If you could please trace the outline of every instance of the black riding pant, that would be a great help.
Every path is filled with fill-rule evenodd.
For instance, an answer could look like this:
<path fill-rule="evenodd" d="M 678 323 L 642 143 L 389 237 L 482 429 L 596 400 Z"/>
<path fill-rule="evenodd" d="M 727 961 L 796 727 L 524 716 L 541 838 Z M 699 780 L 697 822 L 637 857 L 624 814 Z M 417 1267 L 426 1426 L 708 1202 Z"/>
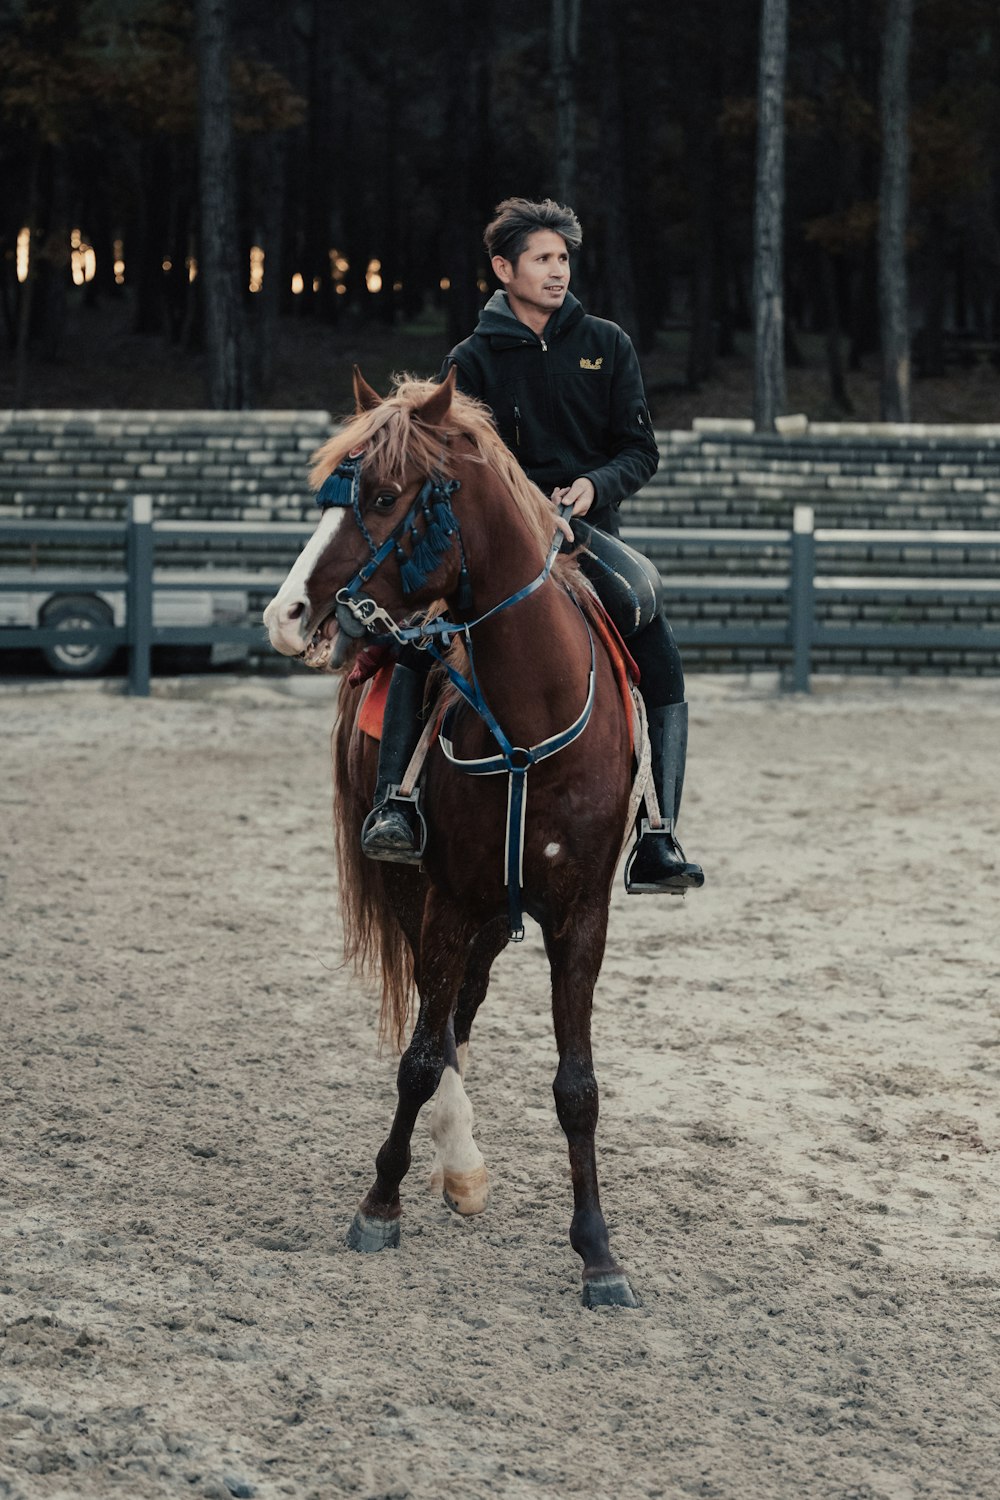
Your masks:
<path fill-rule="evenodd" d="M 620 539 L 576 519 L 571 523 L 577 545 L 575 557 L 628 646 L 641 674 L 641 691 L 647 707 L 666 706 L 684 701 L 684 677 L 680 654 L 664 612 L 660 574 L 652 562 Z"/>

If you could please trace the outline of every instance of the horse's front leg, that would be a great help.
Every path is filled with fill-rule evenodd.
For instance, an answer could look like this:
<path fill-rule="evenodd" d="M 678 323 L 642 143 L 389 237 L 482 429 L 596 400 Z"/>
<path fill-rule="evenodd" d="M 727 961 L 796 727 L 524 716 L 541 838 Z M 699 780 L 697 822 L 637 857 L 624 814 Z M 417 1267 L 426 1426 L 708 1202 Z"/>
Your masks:
<path fill-rule="evenodd" d="M 360 1251 L 377 1251 L 399 1245 L 400 1184 L 411 1162 L 410 1140 L 418 1112 L 437 1090 L 449 1047 L 449 1024 L 465 963 L 465 952 L 471 933 L 456 909 L 431 892 L 426 904 L 420 947 L 420 1010 L 411 1040 L 401 1059 L 397 1077 L 398 1102 L 391 1129 L 376 1158 L 376 1180 L 360 1206 L 346 1238 L 350 1247 Z"/>
<path fill-rule="evenodd" d="M 441 1191 L 446 1204 L 461 1215 L 480 1213 L 486 1207 L 489 1191 L 488 1173 L 481 1153 L 472 1135 L 473 1110 L 464 1088 L 470 1033 L 475 1015 L 486 994 L 492 963 L 509 940 L 506 920 L 501 920 L 481 930 L 470 945 L 464 975 L 457 998 L 453 1028 L 449 1028 L 449 1049 L 430 1120 L 430 1133 L 437 1149 L 430 1180 L 432 1191 Z"/>
<path fill-rule="evenodd" d="M 560 1060 L 553 1087 L 558 1117 L 568 1142 L 574 1199 L 569 1241 L 583 1260 L 583 1303 L 590 1307 L 606 1305 L 636 1306 L 636 1300 L 626 1275 L 611 1255 L 607 1228 L 600 1203 L 596 1164 L 595 1134 L 599 1110 L 598 1088 L 592 1060 L 591 1037 L 592 997 L 606 941 L 607 907 L 579 910 L 558 926 L 557 935 L 549 928 L 544 933 L 551 967 L 554 1027 Z"/>

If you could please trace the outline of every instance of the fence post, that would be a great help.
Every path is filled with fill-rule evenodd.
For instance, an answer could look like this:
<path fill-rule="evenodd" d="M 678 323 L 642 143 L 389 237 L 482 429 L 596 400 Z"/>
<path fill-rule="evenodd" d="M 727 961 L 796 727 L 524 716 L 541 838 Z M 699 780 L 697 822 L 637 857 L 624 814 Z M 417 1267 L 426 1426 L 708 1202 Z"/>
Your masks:
<path fill-rule="evenodd" d="M 127 540 L 126 624 L 129 667 L 128 674 L 128 693 L 134 696 L 149 696 L 152 634 L 154 545 L 152 523 L 152 500 L 150 496 L 135 496 L 130 500 Z"/>
<path fill-rule="evenodd" d="M 790 616 L 793 656 L 792 686 L 794 691 L 806 693 L 810 692 L 811 652 L 814 630 L 814 584 L 815 562 L 814 509 L 809 505 L 795 505 L 791 543 Z"/>

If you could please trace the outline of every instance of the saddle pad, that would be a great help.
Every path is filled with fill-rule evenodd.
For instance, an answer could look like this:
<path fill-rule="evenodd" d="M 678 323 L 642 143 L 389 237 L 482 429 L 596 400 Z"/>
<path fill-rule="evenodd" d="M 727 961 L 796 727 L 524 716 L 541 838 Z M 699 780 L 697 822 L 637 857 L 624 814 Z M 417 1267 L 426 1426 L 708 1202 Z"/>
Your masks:
<path fill-rule="evenodd" d="M 640 672 L 616 626 L 602 606 L 591 617 L 591 622 L 606 649 L 619 688 L 629 732 L 630 751 L 635 752 L 633 714 L 633 703 L 631 693 L 631 683 L 639 684 Z"/>
<path fill-rule="evenodd" d="M 395 663 L 390 659 L 380 667 L 373 677 L 369 679 L 357 721 L 358 728 L 372 738 L 381 741 L 383 720 L 390 681 Z"/>

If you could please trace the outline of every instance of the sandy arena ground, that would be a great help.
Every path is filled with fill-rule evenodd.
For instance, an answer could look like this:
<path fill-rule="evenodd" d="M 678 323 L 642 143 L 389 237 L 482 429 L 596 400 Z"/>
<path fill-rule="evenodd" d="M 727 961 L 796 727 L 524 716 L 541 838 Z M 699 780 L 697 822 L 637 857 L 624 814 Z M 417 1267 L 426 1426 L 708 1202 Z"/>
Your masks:
<path fill-rule="evenodd" d="M 0 694 L 3 854 L 0 876 L 0 1497 L 358 1497 L 368 1500 L 546 1496 L 881 1500 L 1000 1494 L 1000 901 L 998 897 L 1000 694 L 997 684 L 830 684 L 808 701 L 782 699 L 766 687 L 695 678 L 686 842 L 710 883 L 683 903 L 616 895 L 594 1026 L 602 1102 L 599 1154 L 612 1241 L 643 1302 L 639 1310 L 584 1311 L 567 1233 L 571 1204 L 566 1152 L 550 1094 L 555 1061 L 538 930 L 502 958 L 475 1034 L 468 1083 L 495 1189 L 484 1216 L 460 1221 L 426 1190 L 430 1137 L 418 1124 L 400 1251 L 360 1258 L 342 1240 L 391 1117 L 395 1060 L 376 1055 L 376 1005 L 340 967 L 329 820 L 329 683 L 162 682 L 147 702 L 97 689 Z"/>

